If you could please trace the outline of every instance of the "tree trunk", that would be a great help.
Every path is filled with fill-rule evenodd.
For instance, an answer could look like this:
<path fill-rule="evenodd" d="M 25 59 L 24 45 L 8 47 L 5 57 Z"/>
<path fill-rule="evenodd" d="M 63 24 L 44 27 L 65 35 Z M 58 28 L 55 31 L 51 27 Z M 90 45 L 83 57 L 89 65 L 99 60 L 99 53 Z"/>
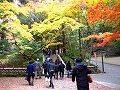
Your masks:
<path fill-rule="evenodd" d="M 62 31 L 62 36 L 63 36 L 62 40 L 63 44 L 63 53 L 67 54 L 66 53 L 65 44 L 66 44 L 65 39 L 65 33 L 66 32 Z"/>
<path fill-rule="evenodd" d="M 81 53 L 81 32 L 80 27 L 78 31 L 79 35 L 79 50 Z"/>

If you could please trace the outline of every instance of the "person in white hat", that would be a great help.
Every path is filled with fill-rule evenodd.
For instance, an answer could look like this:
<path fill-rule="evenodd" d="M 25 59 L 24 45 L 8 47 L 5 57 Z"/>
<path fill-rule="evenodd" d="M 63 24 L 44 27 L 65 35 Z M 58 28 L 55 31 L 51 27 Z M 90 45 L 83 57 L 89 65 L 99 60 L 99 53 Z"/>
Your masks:
<path fill-rule="evenodd" d="M 34 62 L 35 70 L 35 79 L 41 78 L 41 68 L 40 63 L 38 58 L 37 61 Z"/>

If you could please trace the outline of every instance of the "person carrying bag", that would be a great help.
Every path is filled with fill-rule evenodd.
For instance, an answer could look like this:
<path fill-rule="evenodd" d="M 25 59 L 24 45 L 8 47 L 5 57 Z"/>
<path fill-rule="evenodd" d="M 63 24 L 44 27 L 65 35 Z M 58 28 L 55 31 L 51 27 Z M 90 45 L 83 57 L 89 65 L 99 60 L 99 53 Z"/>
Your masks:
<path fill-rule="evenodd" d="M 82 59 L 80 57 L 76 59 L 76 63 L 74 67 L 73 66 L 72 75 L 72 82 L 76 81 L 75 80 L 76 77 L 77 89 L 78 90 L 89 90 L 89 85 L 88 78 L 88 74 L 92 73 L 91 72 L 90 68 L 89 70 L 88 68 L 82 61 Z"/>

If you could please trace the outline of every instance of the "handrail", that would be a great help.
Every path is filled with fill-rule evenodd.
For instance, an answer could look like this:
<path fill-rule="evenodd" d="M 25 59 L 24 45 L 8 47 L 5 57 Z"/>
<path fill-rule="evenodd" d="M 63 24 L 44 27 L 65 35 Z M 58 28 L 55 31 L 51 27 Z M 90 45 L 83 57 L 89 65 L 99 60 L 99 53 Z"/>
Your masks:
<path fill-rule="evenodd" d="M 61 58 L 59 54 L 57 55 L 59 58 L 61 62 L 62 60 L 62 62 L 65 66 L 66 68 L 66 65 L 62 58 Z"/>

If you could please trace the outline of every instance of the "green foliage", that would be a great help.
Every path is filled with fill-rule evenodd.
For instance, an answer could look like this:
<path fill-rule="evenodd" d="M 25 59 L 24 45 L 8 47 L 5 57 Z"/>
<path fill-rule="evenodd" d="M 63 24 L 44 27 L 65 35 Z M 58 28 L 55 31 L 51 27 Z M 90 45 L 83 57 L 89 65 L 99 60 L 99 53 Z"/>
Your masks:
<path fill-rule="evenodd" d="M 4 52 L 4 54 L 9 52 L 10 48 L 10 45 L 7 40 L 3 39 L 1 40 L 0 41 L 0 53 L 3 54 Z"/>
<path fill-rule="evenodd" d="M 3 0 L 0 0 L 0 2 L 3 2 Z"/>
<path fill-rule="evenodd" d="M 101 33 L 108 32 L 113 32 L 114 28 L 113 27 L 109 25 L 110 26 L 105 25 L 105 22 L 104 21 L 102 22 L 103 21 L 95 23 L 94 27 L 93 28 L 93 33 L 98 33 L 103 32 Z"/>
<path fill-rule="evenodd" d="M 25 15 L 21 13 L 17 15 L 20 20 L 21 23 L 29 26 L 30 29 L 32 23 L 33 23 L 30 17 L 25 16 Z"/>
<path fill-rule="evenodd" d="M 59 55 L 61 56 L 65 63 L 67 63 L 67 61 L 70 61 L 73 67 L 74 63 L 74 57 L 73 59 L 68 56 L 64 54 Z"/>
<path fill-rule="evenodd" d="M 119 55 L 120 55 L 120 40 L 115 40 L 115 41 L 111 43 L 111 45 L 117 48 L 118 50 L 119 48 L 119 52 L 116 53 Z"/>
<path fill-rule="evenodd" d="M 31 27 L 31 25 L 35 22 L 40 23 L 44 21 L 47 17 L 47 14 L 44 12 L 40 12 L 36 13 L 35 11 L 31 12 L 30 12 L 28 16 L 23 15 L 25 14 L 20 13 L 17 15 L 20 20 L 21 23 L 29 26 L 30 29 Z"/>
<path fill-rule="evenodd" d="M 26 59 L 33 59 L 34 60 L 35 58 L 38 58 L 36 56 L 40 56 L 38 54 L 41 53 L 42 51 L 40 48 L 42 47 L 42 43 L 39 43 L 38 41 L 34 40 L 30 42 L 30 41 L 27 40 L 23 38 L 20 38 L 20 37 L 16 39 L 17 48 L 18 48 L 19 52 L 20 53 L 23 54 L 24 57 L 26 57 Z M 38 50 L 37 52 L 34 53 L 34 51 Z M 36 55 L 34 56 L 34 55 Z M 40 49 L 40 50 L 39 49 Z M 37 54 L 37 55 L 36 54 Z M 27 57 L 26 56 L 27 56 Z"/>
<path fill-rule="evenodd" d="M 120 40 L 115 40 L 115 41 L 110 44 L 115 47 L 120 49 Z"/>

